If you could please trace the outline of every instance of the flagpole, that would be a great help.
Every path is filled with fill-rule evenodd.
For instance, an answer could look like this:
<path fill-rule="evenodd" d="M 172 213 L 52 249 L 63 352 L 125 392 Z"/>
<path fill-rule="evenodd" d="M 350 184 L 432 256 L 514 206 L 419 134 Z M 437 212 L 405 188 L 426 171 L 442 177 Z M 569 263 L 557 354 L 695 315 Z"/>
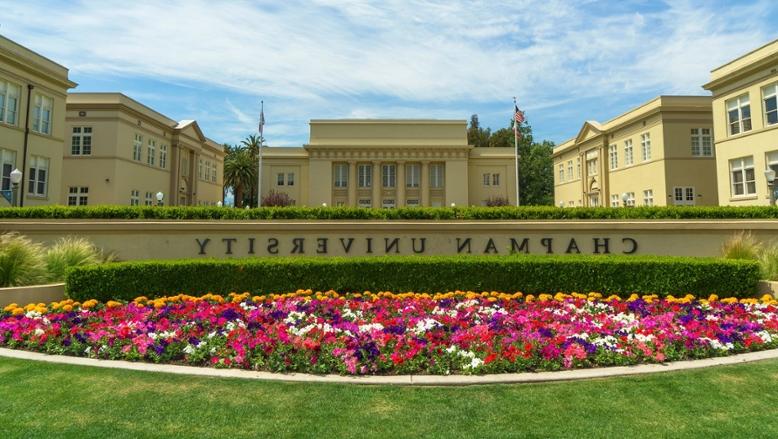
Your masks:
<path fill-rule="evenodd" d="M 259 150 L 258 173 L 258 183 L 257 190 L 258 200 L 257 207 L 261 207 L 262 179 L 262 175 L 263 139 L 263 129 L 264 121 L 263 104 L 263 100 L 261 100 L 261 109 L 259 125 Z"/>
<path fill-rule="evenodd" d="M 518 124 L 515 113 L 513 118 L 514 128 L 514 142 L 515 164 L 516 195 L 516 206 L 518 207 L 520 204 L 520 196 L 519 173 L 519 163 L 518 140 Z M 517 108 L 517 103 L 515 95 L 513 99 L 514 103 L 514 109 Z"/>

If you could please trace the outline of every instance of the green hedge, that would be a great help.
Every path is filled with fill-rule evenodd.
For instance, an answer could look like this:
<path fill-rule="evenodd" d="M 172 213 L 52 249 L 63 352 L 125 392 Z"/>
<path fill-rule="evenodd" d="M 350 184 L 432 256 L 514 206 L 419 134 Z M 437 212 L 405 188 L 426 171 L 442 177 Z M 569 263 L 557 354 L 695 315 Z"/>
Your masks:
<path fill-rule="evenodd" d="M 553 256 L 516 255 L 512 256 L 430 256 L 331 258 L 300 257 L 295 258 L 207 259 L 126 262 L 74 268 L 67 273 L 66 294 L 73 299 L 120 299 L 129 300 L 141 295 L 152 297 L 182 293 L 192 294 L 241 292 L 264 293 L 280 293 L 306 289 L 325 291 L 331 289 L 342 292 L 373 291 L 414 292 L 438 292 L 458 290 L 540 293 L 599 291 L 604 294 L 619 293 L 693 294 L 699 296 L 715 293 L 724 296 L 746 297 L 753 294 L 760 274 L 758 263 L 752 261 L 703 258 L 644 256 Z"/>
<path fill-rule="evenodd" d="M 207 220 L 225 219 L 234 220 L 299 219 L 312 220 L 351 220 L 355 219 L 398 220 L 408 219 L 421 220 L 544 220 L 567 219 L 763 219 L 778 218 L 778 207 L 764 206 L 743 207 L 721 206 L 709 206 L 610 208 L 560 208 L 551 206 L 423 208 L 371 209 L 347 207 L 270 207 L 250 209 L 240 209 L 221 207 L 160 207 L 138 206 L 87 206 L 83 207 L 45 206 L 44 207 L 0 208 L 0 219 L 152 219 Z"/>

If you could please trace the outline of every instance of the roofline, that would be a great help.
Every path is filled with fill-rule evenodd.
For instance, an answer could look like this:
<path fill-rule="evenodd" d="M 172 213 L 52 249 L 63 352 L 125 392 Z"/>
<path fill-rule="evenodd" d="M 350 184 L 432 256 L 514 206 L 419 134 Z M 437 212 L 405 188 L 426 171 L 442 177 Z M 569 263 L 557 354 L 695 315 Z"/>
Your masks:
<path fill-rule="evenodd" d="M 710 71 L 711 74 L 738 61 L 774 43 L 778 42 L 778 38 L 775 39 L 761 46 L 746 53 L 738 57 L 733 59 L 726 63 L 717 67 Z"/>
<path fill-rule="evenodd" d="M 67 72 L 69 72 L 69 68 L 43 55 L 36 51 L 31 49 L 26 46 L 22 45 L 15 41 L 8 38 L 1 34 L 0 35 L 0 39 L 7 41 L 14 45 L 26 50 L 65 70 Z"/>
<path fill-rule="evenodd" d="M 23 45 L 0 34 L 0 40 L 7 41 L 11 45 L 28 52 L 54 65 L 54 66 L 64 70 L 64 80 L 58 79 L 55 81 L 60 81 L 66 85 L 68 90 L 79 86 L 76 82 L 72 81 L 69 77 L 70 70 L 65 66 Z M 53 70 L 48 66 L 39 63 L 32 60 L 35 64 L 39 68 L 53 76 L 57 76 L 62 74 L 62 72 L 57 72 Z"/>
<path fill-rule="evenodd" d="M 99 95 L 103 96 L 112 95 L 123 97 L 130 101 L 168 121 L 173 122 L 171 128 L 175 128 L 179 122 L 167 116 L 129 96 L 121 92 L 73 92 L 68 94 L 68 96 L 76 96 Z M 68 103 L 66 101 L 66 105 L 78 105 L 83 103 L 78 102 Z M 118 105 L 123 105 L 123 102 L 117 102 Z M 126 104 L 124 106 L 129 108 Z M 95 102 L 94 104 L 100 104 Z"/>

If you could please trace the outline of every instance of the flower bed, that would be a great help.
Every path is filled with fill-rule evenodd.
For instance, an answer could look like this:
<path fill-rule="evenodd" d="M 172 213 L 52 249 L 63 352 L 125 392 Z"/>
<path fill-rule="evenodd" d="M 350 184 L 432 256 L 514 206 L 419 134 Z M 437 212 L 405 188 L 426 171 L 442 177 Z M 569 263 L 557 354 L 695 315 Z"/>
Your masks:
<path fill-rule="evenodd" d="M 621 365 L 710 357 L 778 347 L 778 302 L 767 295 L 761 299 L 698 299 L 633 295 L 623 300 L 616 296 L 604 298 L 599 293 L 542 295 L 458 292 L 431 295 L 425 294 L 361 293 L 345 297 L 333 292 L 300 291 L 289 294 L 250 297 L 247 293 L 222 296 L 208 294 L 202 297 L 178 296 L 149 300 L 141 296 L 130 303 L 67 300 L 50 304 L 8 305 L 0 314 L 0 346 L 58 354 L 102 358 L 290 372 L 357 374 L 405 374 L 494 373 Z"/>

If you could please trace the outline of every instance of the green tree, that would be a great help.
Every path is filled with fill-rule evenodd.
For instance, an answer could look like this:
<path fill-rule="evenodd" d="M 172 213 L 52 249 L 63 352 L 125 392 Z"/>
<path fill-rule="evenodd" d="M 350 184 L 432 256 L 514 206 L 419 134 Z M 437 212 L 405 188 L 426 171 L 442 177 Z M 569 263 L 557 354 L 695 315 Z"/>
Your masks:
<path fill-rule="evenodd" d="M 252 134 L 241 141 L 241 147 L 246 150 L 250 157 L 252 157 L 255 163 L 255 168 L 258 168 L 259 156 L 259 150 L 263 145 L 263 140 L 260 136 Z M 249 197 L 251 205 L 259 206 L 257 191 L 257 182 L 255 181 L 246 185 L 245 189 L 249 191 L 250 195 Z"/>
<path fill-rule="evenodd" d="M 481 128 L 477 114 L 473 114 L 470 120 L 470 124 L 467 131 L 468 144 L 478 147 L 485 147 L 489 146 L 489 139 L 491 135 L 491 128 Z"/>
<path fill-rule="evenodd" d="M 248 149 L 243 147 L 232 147 L 229 154 L 225 157 L 224 170 L 224 182 L 225 186 L 232 187 L 234 191 L 235 203 L 235 207 L 243 207 L 244 201 L 244 196 L 246 189 L 256 184 L 257 174 L 257 164 L 254 158 Z"/>

